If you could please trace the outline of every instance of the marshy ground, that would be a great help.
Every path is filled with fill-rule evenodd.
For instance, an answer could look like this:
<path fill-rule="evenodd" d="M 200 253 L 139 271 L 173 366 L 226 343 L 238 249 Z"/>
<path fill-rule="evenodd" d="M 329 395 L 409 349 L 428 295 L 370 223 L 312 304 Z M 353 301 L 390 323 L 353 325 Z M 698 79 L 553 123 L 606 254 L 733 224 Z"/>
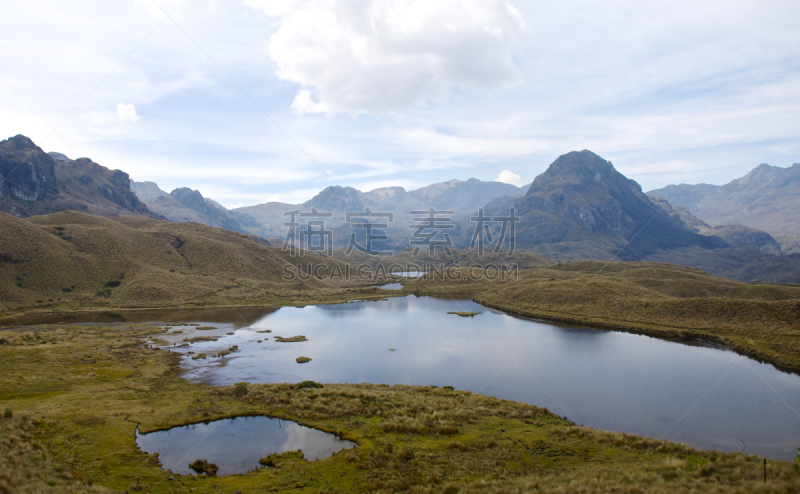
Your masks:
<path fill-rule="evenodd" d="M 140 338 L 164 330 L 146 325 L 110 326 L 48 326 L 0 331 L 0 410 L 10 409 L 12 418 L 0 418 L 0 462 L 15 468 L 0 470 L 0 492 L 101 492 L 105 490 L 154 492 L 260 492 L 277 491 L 310 492 L 800 492 L 800 476 L 794 463 L 769 460 L 767 464 L 768 480 L 764 484 L 762 459 L 754 456 L 697 451 L 683 445 L 584 428 L 537 407 L 446 388 L 412 386 L 283 384 L 243 384 L 222 389 L 183 380 L 178 355 L 162 349 L 142 347 Z M 266 414 L 331 432 L 360 445 L 319 462 L 307 462 L 297 455 L 281 457 L 278 468 L 266 468 L 236 477 L 177 476 L 161 469 L 157 457 L 140 452 L 135 445 L 136 423 L 142 432 L 245 414 Z"/>

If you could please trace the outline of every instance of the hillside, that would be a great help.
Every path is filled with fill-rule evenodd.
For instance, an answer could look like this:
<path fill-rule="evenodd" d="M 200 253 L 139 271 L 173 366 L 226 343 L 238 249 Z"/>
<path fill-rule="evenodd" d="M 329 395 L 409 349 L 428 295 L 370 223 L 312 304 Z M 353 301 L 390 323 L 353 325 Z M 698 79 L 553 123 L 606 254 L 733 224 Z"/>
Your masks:
<path fill-rule="evenodd" d="M 721 186 L 705 184 L 692 185 L 680 184 L 649 191 L 647 195 L 665 198 L 671 205 L 685 207 L 691 214 L 712 225 L 740 224 L 766 231 L 778 240 L 786 252 L 800 252 L 800 215 L 796 214 L 800 206 L 800 164 L 796 163 L 790 167 L 784 168 L 761 164 L 746 175 Z"/>
<path fill-rule="evenodd" d="M 294 297 L 343 296 L 344 287 L 312 279 L 302 282 L 287 282 L 282 279 L 284 266 L 291 263 L 305 266 L 311 263 L 330 265 L 331 261 L 310 253 L 304 257 L 291 257 L 279 249 L 264 246 L 249 236 L 193 223 L 174 223 L 133 216 L 107 218 L 74 212 L 63 212 L 23 219 L 0 212 L 0 312 L 23 307 L 59 308 L 98 306 L 125 307 L 147 307 L 187 305 L 223 305 L 229 302 L 266 304 L 271 303 L 290 303 Z"/>
<path fill-rule="evenodd" d="M 129 215 L 155 217 L 130 189 L 130 180 L 127 174 L 118 170 L 110 170 L 86 158 L 71 160 L 56 152 L 56 158 L 46 153 L 25 136 L 19 135 L 0 142 L 0 211 L 21 217 L 71 210 L 104 216 Z"/>

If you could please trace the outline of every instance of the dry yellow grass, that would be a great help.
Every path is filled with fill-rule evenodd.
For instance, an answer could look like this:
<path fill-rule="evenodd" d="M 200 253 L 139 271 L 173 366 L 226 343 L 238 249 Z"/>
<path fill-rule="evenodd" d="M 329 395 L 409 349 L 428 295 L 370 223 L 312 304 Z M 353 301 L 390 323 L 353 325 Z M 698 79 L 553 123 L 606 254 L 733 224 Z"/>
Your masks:
<path fill-rule="evenodd" d="M 278 248 L 265 247 L 246 235 L 193 223 L 173 223 L 132 216 L 106 218 L 73 212 L 63 212 L 50 215 L 21 219 L 0 212 L 0 314 L 15 310 L 61 310 L 82 307 L 147 307 L 204 306 L 303 303 L 370 295 L 360 291 L 356 283 L 310 279 L 302 281 L 284 281 L 284 267 L 292 264 L 301 266 L 343 264 L 313 253 L 294 257 Z"/>

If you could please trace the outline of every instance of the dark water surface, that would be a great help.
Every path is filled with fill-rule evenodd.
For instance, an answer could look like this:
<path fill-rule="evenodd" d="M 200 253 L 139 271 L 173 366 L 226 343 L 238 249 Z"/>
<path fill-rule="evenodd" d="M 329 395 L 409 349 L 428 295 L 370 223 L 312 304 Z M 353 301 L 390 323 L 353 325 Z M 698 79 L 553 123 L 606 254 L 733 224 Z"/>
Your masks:
<path fill-rule="evenodd" d="M 270 454 L 301 450 L 307 460 L 312 461 L 324 459 L 341 450 L 355 447 L 356 443 L 340 439 L 336 436 L 319 430 L 302 426 L 294 422 L 258 416 L 254 417 L 240 417 L 178 427 L 167 430 L 137 435 L 137 444 L 141 450 L 151 454 L 157 453 L 164 469 L 183 475 L 196 473 L 188 465 L 198 459 L 205 459 L 219 467 L 218 475 L 242 474 L 260 467 L 258 460 Z"/>

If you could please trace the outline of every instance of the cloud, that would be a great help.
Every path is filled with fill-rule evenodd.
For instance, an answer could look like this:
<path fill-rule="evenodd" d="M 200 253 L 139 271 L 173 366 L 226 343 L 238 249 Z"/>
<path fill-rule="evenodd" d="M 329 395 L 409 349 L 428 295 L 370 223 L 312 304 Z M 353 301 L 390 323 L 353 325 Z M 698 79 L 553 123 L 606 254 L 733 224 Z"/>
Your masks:
<path fill-rule="evenodd" d="M 268 54 L 276 64 L 278 77 L 302 86 L 292 104 L 294 111 L 329 113 L 343 112 L 376 114 L 404 109 L 430 101 L 445 101 L 454 88 L 483 91 L 509 88 L 521 82 L 521 75 L 512 59 L 510 47 L 525 28 L 525 22 L 519 12 L 505 0 L 442 0 L 435 2 L 409 2 L 405 0 L 366 0 L 359 2 L 329 2 L 322 0 L 275 2 L 271 0 L 245 0 L 245 4 L 277 19 L 278 28 L 270 37 Z"/>
<path fill-rule="evenodd" d="M 519 185 L 522 181 L 521 177 L 514 173 L 509 170 L 502 170 L 498 176 L 495 181 L 508 184 L 515 185 Z"/>
<path fill-rule="evenodd" d="M 117 103 L 117 117 L 124 122 L 135 123 L 142 118 L 137 114 L 136 109 L 133 103 L 127 104 Z"/>

